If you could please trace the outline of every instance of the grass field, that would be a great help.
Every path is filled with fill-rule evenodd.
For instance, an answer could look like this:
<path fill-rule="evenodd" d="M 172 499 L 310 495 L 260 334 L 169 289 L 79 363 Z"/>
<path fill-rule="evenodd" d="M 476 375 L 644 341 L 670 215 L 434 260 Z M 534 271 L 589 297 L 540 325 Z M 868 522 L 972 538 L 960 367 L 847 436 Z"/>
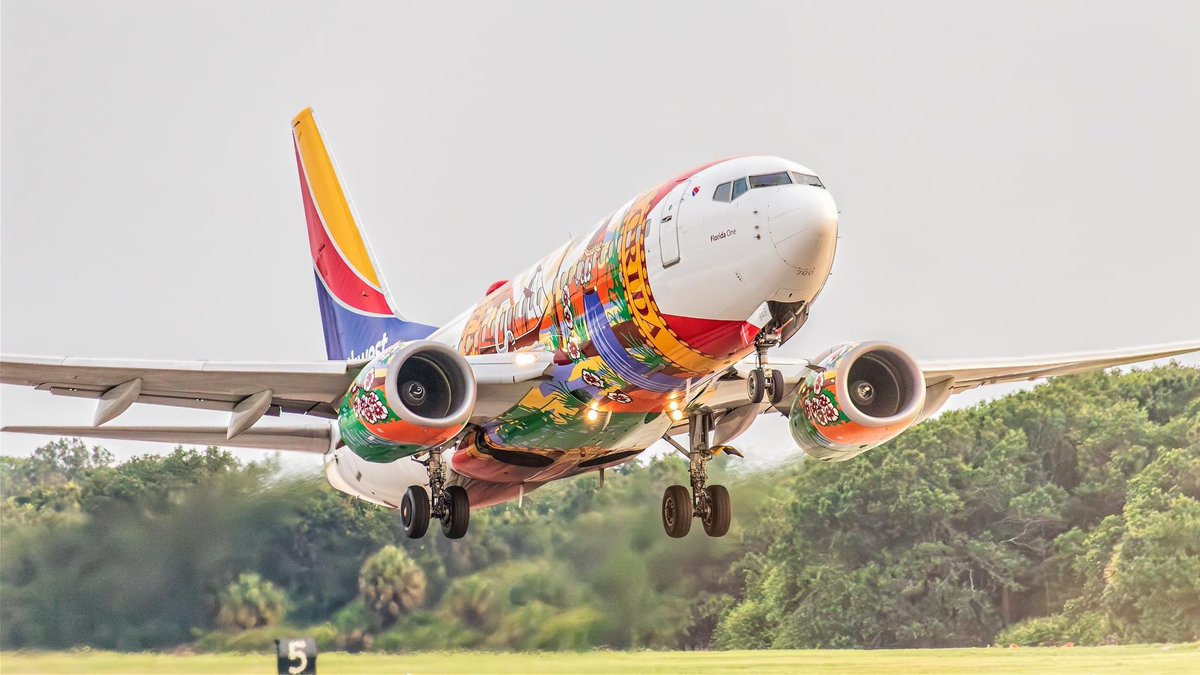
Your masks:
<path fill-rule="evenodd" d="M 840 650 L 694 652 L 490 653 L 424 653 L 391 655 L 326 653 L 318 657 L 318 674 L 355 673 L 795 673 L 990 673 L 1200 673 L 1200 644 L 1079 648 L 1008 648 L 862 651 Z M 201 654 L 197 655 L 139 654 L 82 651 L 76 652 L 0 652 L 0 673 L 16 675 L 22 673 L 274 673 L 274 655 Z"/>

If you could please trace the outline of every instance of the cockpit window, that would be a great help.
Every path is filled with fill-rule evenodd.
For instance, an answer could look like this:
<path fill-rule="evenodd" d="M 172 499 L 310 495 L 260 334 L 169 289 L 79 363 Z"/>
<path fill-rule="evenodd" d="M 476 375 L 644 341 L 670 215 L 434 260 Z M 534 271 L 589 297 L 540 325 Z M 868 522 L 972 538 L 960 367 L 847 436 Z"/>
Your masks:
<path fill-rule="evenodd" d="M 736 199 L 750 189 L 794 184 L 825 188 L 820 180 L 815 176 L 794 171 L 784 171 L 768 174 L 756 175 L 721 184 L 716 187 L 713 194 L 713 201 L 728 202 Z"/>
<path fill-rule="evenodd" d="M 821 188 L 825 187 L 821 182 L 818 177 L 793 171 L 789 173 L 796 184 L 813 186 Z"/>
<path fill-rule="evenodd" d="M 749 183 L 751 188 L 758 188 L 783 185 L 791 184 L 793 182 L 791 177 L 788 172 L 778 172 L 774 173 L 754 176 L 749 176 Z"/>

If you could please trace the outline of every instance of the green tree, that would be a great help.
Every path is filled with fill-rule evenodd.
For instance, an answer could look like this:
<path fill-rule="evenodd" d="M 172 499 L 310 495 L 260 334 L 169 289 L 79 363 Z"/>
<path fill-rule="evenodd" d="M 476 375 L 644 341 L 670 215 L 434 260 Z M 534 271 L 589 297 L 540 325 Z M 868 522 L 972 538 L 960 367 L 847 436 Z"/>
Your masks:
<path fill-rule="evenodd" d="M 677 457 L 609 468 L 603 490 L 590 475 L 528 488 L 521 506 L 511 503 L 474 512 L 470 536 L 457 542 L 436 536 L 388 547 L 402 538 L 396 513 L 340 494 L 320 477 L 282 474 L 276 461 L 243 465 L 229 452 L 181 450 L 114 463 L 104 450 L 58 440 L 26 458 L 1 458 L 0 647 L 95 647 L 125 649 L 168 648 L 216 625 L 218 595 L 253 573 L 287 595 L 289 621 L 307 624 L 330 645 L 368 649 L 497 649 L 858 647 L 965 646 L 1004 642 L 1061 644 L 1196 639 L 1200 618 L 1200 369 L 1171 366 L 1127 373 L 1098 373 L 1059 379 L 971 409 L 948 412 L 851 461 L 836 465 L 799 461 L 765 473 L 747 473 L 725 457 L 712 462 L 713 482 L 727 483 L 736 496 L 734 528 L 724 539 L 664 537 L 657 512 L 663 488 L 687 476 Z M 249 644 L 259 633 L 215 631 L 199 645 Z"/>
<path fill-rule="evenodd" d="M 215 621 L 220 628 L 242 630 L 274 625 L 281 623 L 286 613 L 287 603 L 285 594 L 270 582 L 253 573 L 243 573 L 219 594 L 217 601 L 219 610 Z"/>
<path fill-rule="evenodd" d="M 403 549 L 389 545 L 367 559 L 361 569 L 359 579 L 360 595 L 369 608 L 378 615 L 383 626 L 390 626 L 403 615 L 410 613 L 424 605 L 426 594 L 426 578 L 424 572 Z"/>
<path fill-rule="evenodd" d="M 1193 485 L 1191 462 L 1200 460 L 1200 370 L 1168 366 L 1126 375 L 1099 373 L 1060 379 L 973 409 L 949 412 L 850 462 L 831 466 L 806 463 L 781 482 L 774 507 L 781 516 L 766 515 L 746 531 L 739 568 L 746 581 L 737 603 L 725 613 L 716 631 L 716 644 L 726 647 L 908 647 L 988 644 L 1007 625 L 1064 611 L 1060 619 L 1032 624 L 1025 634 L 1040 640 L 1060 629 L 1094 640 L 1113 631 L 1122 640 L 1192 639 L 1197 596 L 1194 545 L 1198 542 L 1192 497 L 1184 485 Z M 1153 468 L 1170 459 L 1171 470 Z"/>

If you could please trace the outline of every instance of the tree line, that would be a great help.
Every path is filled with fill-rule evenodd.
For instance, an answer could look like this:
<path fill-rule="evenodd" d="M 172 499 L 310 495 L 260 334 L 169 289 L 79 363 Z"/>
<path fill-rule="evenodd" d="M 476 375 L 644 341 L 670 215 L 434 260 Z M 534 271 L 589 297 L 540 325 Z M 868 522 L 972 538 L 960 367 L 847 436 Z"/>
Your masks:
<path fill-rule="evenodd" d="M 603 489 L 590 476 L 546 486 L 515 504 L 477 511 L 468 538 L 405 540 L 396 513 L 338 494 L 319 477 L 288 474 L 275 462 L 242 464 L 231 452 L 176 450 L 117 463 L 107 451 L 72 440 L 53 441 L 26 458 L 0 458 L 0 647 L 158 649 L 188 644 L 200 649 L 263 650 L 281 635 L 313 634 L 325 649 L 359 650 L 664 648 L 678 649 L 950 647 L 997 644 L 1093 644 L 1200 640 L 1200 369 L 1173 365 L 1150 370 L 1065 377 L 970 409 L 947 412 L 873 451 L 839 465 L 799 460 L 767 472 L 747 472 L 730 459 L 714 460 L 715 481 L 729 484 L 737 496 L 734 527 L 725 539 L 664 537 L 657 512 L 662 489 L 685 478 L 685 468 L 672 457 L 611 469 Z"/>

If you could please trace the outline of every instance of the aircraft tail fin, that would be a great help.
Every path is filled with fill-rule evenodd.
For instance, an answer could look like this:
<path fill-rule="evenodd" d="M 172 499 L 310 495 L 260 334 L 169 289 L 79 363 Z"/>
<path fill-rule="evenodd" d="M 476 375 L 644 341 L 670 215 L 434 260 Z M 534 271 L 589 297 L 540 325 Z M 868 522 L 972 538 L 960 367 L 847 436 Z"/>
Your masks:
<path fill-rule="evenodd" d="M 311 108 L 307 108 L 294 117 L 292 131 L 327 353 L 329 360 L 350 360 L 374 356 L 392 343 L 427 337 L 435 327 L 404 320 L 396 311 L 346 192 L 338 178 L 333 158 L 323 139 Z"/>

